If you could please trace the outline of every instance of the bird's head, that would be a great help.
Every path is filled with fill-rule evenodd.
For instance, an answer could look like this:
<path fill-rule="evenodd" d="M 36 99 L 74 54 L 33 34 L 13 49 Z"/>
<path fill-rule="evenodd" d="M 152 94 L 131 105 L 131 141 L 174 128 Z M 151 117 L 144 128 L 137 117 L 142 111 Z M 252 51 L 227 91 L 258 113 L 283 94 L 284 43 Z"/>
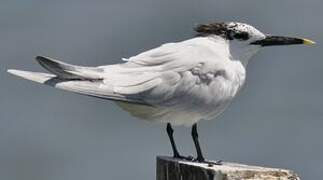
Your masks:
<path fill-rule="evenodd" d="M 248 60 L 260 49 L 263 47 L 271 46 L 290 45 L 303 44 L 308 45 L 312 45 L 316 43 L 307 39 L 301 38 L 281 36 L 276 36 L 262 33 L 259 30 L 252 26 L 244 23 L 234 22 L 223 22 L 221 23 L 214 23 L 204 24 L 198 25 L 195 29 L 199 36 L 215 36 L 219 38 L 223 39 L 228 42 L 230 53 L 233 59 L 243 61 L 244 64 L 247 64 Z"/>

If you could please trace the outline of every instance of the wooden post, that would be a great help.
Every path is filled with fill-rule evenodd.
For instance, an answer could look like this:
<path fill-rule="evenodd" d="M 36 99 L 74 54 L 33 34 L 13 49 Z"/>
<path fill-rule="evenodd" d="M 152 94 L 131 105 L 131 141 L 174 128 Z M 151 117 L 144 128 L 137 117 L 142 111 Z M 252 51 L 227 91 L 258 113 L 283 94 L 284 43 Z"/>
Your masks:
<path fill-rule="evenodd" d="M 156 179 L 159 180 L 301 180 L 296 174 L 289 170 L 272 168 L 253 166 L 246 165 L 234 163 L 224 162 L 220 165 L 211 165 L 204 163 L 200 163 L 181 160 L 170 157 L 158 156 L 157 159 L 157 170 Z"/>

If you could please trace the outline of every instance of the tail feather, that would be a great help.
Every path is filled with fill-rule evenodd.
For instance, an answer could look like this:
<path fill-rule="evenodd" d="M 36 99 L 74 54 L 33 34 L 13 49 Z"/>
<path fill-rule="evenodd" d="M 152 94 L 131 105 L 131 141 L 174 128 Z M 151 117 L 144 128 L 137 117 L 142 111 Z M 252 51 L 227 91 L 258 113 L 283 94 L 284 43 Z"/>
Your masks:
<path fill-rule="evenodd" d="M 7 69 L 8 73 L 15 75 L 19 77 L 21 77 L 25 79 L 33 81 L 44 84 L 45 82 L 50 80 L 51 79 L 56 77 L 55 75 L 46 73 L 34 72 L 25 71 L 12 69 Z"/>
<path fill-rule="evenodd" d="M 150 106 L 139 98 L 126 96 L 119 94 L 114 93 L 112 87 L 106 84 L 104 84 L 102 80 L 98 80 L 70 79 L 62 79 L 58 76 L 52 74 L 36 72 L 25 71 L 12 69 L 9 69 L 8 72 L 19 77 L 36 82 L 54 87 L 60 89 L 70 91 L 72 92 L 89 96 L 116 101 L 122 101 L 122 102 L 146 105 Z"/>
<path fill-rule="evenodd" d="M 95 67 L 91 67 L 77 66 L 65 63 L 57 60 L 42 56 L 37 56 L 36 59 L 40 65 L 50 72 L 56 75 L 60 78 L 65 79 L 87 79 L 96 80 L 101 79 L 100 74 L 103 70 L 100 68 Z"/>
<path fill-rule="evenodd" d="M 132 96 L 119 94 L 114 92 L 114 88 L 108 83 L 105 83 L 101 75 L 103 73 L 103 69 L 99 67 L 88 67 L 71 65 L 60 61 L 41 56 L 37 56 L 36 59 L 39 63 L 43 67 L 53 74 L 47 73 L 34 72 L 18 70 L 13 69 L 9 69 L 8 72 L 12 74 L 28 80 L 55 87 L 56 88 L 74 92 L 80 94 L 111 100 L 151 106 L 143 101 L 139 96 L 133 95 Z"/>

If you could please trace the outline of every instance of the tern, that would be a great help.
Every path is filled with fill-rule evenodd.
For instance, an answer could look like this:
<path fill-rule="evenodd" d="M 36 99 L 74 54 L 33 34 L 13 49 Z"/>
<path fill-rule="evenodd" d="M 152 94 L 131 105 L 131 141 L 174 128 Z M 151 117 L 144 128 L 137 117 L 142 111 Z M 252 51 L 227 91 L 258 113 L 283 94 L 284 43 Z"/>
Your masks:
<path fill-rule="evenodd" d="M 245 83 L 246 77 L 246 68 L 249 61 L 262 47 L 299 44 L 311 45 L 316 43 L 307 39 L 264 34 L 252 26 L 244 23 L 234 22 L 215 23 L 201 24 L 195 27 L 196 34 L 193 38 L 179 42 L 167 43 L 129 58 L 123 58 L 124 63 L 91 67 L 71 65 L 48 57 L 40 56 L 35 57 L 38 63 L 50 73 L 33 72 L 9 69 L 8 72 L 20 77 L 57 88 L 81 94 L 114 101 L 122 108 L 134 116 L 148 121 L 166 123 L 166 128 L 170 141 L 174 158 L 189 159 L 200 162 L 207 162 L 204 157 L 198 141 L 197 122 L 201 120 L 209 120 L 214 119 L 226 109 L 230 103 L 237 95 Z M 193 127 L 191 133 L 197 153 L 197 157 L 193 159 L 181 155 L 176 146 L 173 136 L 173 126 L 182 125 Z"/>

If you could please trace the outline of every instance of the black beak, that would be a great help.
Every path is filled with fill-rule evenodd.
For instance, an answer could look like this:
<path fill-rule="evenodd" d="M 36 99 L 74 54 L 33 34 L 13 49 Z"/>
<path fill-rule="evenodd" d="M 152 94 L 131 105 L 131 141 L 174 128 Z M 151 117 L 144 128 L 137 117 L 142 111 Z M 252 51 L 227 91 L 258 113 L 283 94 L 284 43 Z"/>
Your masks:
<path fill-rule="evenodd" d="M 255 45 L 268 46 L 288 45 L 294 45 L 299 44 L 312 45 L 316 43 L 312 41 L 307 39 L 297 38 L 292 37 L 276 36 L 271 36 L 269 35 L 264 39 L 252 42 L 251 44 Z"/>

